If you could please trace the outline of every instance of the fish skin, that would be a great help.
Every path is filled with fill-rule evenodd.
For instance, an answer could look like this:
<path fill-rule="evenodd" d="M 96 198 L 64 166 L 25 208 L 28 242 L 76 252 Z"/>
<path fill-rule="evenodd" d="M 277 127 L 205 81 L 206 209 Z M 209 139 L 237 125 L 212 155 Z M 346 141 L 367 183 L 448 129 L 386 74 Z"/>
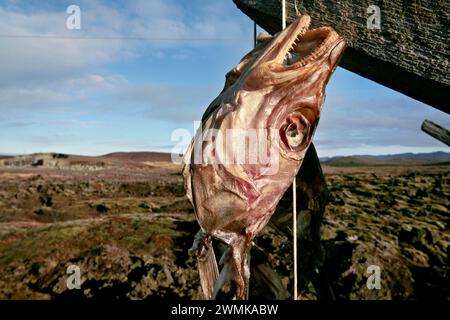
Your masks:
<path fill-rule="evenodd" d="M 215 298 L 221 289 L 228 284 L 235 291 L 234 298 L 245 299 L 250 273 L 248 265 L 249 248 L 253 239 L 268 222 L 281 198 L 296 176 L 316 129 L 325 97 L 324 90 L 345 49 L 345 42 L 332 28 L 326 27 L 308 30 L 310 18 L 304 14 L 273 38 L 266 37 L 259 46 L 246 55 L 237 66 L 227 74 L 224 89 L 205 111 L 201 126 L 186 153 L 183 174 L 188 197 L 193 205 L 198 222 L 205 235 L 226 242 L 228 248 L 221 260 L 224 266 L 219 276 L 209 280 L 208 288 L 203 290 L 207 298 Z M 258 130 L 267 146 L 271 161 L 263 163 L 225 163 L 218 161 L 218 154 L 228 156 L 227 151 L 217 145 L 217 135 L 213 141 L 210 131 L 226 136 L 227 129 Z M 293 45 L 298 56 L 307 51 L 306 58 L 289 65 L 283 63 L 288 52 Z M 234 136 L 225 142 L 231 150 L 242 142 Z M 212 291 L 211 281 L 216 283 Z M 311 53 L 309 47 L 317 49 Z"/>

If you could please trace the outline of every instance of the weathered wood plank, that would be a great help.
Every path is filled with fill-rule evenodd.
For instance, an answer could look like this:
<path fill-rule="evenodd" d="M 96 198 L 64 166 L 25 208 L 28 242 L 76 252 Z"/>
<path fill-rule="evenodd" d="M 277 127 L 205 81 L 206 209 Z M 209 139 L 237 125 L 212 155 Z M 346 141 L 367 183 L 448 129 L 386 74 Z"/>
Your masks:
<path fill-rule="evenodd" d="M 450 146 L 450 131 L 436 124 L 429 120 L 425 120 L 422 124 L 421 129 L 433 137 L 449 146 Z"/>
<path fill-rule="evenodd" d="M 450 0 L 382 0 L 378 1 L 360 0 L 297 0 L 297 6 L 301 13 L 308 13 L 312 19 L 312 27 L 330 25 L 344 36 L 348 44 L 348 48 L 341 61 L 340 66 L 367 78 L 449 113 L 450 89 L 449 60 Z M 233 0 L 240 9 L 264 29 L 273 34 L 281 30 L 281 0 Z M 372 14 L 367 13 L 368 6 L 374 4 L 378 5 L 380 9 L 380 30 L 367 28 L 367 20 Z M 296 15 L 294 0 L 286 0 L 288 22 L 294 21 Z"/>

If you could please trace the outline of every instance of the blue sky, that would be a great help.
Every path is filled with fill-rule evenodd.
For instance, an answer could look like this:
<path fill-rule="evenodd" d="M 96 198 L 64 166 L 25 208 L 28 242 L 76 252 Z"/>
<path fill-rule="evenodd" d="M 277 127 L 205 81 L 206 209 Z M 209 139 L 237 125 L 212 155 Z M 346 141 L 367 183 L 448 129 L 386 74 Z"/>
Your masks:
<path fill-rule="evenodd" d="M 193 131 L 193 121 L 198 120 L 212 99 L 221 91 L 225 75 L 252 46 L 252 21 L 237 9 L 231 0 L 196 0 L 192 1 L 148 0 L 108 1 L 32 1 L 2 0 L 0 6 L 0 154 L 10 154 L 40 152 L 58 152 L 94 155 L 117 151 L 137 151 L 150 150 L 170 152 L 176 142 L 171 140 L 171 134 L 177 127 Z M 448 151 L 447 147 L 420 131 L 421 122 L 426 118 L 450 128 L 450 117 L 446 114 L 338 67 L 327 89 L 327 99 L 314 142 L 321 156 L 352 154 L 376 154 L 410 152 Z M 81 30 L 66 29 L 66 7 L 76 3 L 81 9 Z"/>

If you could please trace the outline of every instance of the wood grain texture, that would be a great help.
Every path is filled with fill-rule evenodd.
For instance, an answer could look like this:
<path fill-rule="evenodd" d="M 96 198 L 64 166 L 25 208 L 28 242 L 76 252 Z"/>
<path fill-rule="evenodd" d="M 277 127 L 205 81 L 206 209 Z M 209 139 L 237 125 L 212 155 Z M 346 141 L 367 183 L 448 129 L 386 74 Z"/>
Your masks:
<path fill-rule="evenodd" d="M 449 57 L 450 2 L 446 0 L 386 0 L 382 1 L 348 0 L 333 1 L 329 0 L 297 0 L 297 7 L 301 13 L 308 13 L 312 19 L 312 27 L 331 26 L 346 38 L 348 48 L 341 61 L 340 66 L 390 88 L 449 113 L 450 90 Z M 233 0 L 238 7 L 261 27 L 273 34 L 281 30 L 281 0 Z M 367 25 L 368 14 L 366 9 L 373 4 L 379 5 L 381 16 L 381 30 L 368 30 Z M 292 22 L 296 16 L 294 0 L 286 0 L 288 22 Z"/>
<path fill-rule="evenodd" d="M 422 124 L 421 128 L 422 130 L 436 139 L 444 143 L 448 146 L 450 146 L 450 132 L 446 129 L 436 124 L 429 120 L 425 120 Z"/>

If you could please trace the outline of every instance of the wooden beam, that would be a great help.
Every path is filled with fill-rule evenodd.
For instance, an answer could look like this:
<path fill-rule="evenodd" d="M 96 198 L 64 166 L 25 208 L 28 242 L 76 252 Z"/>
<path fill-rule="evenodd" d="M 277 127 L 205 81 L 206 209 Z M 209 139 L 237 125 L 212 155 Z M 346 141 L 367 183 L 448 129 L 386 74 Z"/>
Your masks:
<path fill-rule="evenodd" d="M 449 65 L 449 24 L 450 0 L 383 0 L 379 1 L 357 0 L 297 0 L 297 7 L 301 13 L 308 13 L 312 19 L 312 27 L 331 26 L 344 36 L 349 46 L 339 65 L 344 68 L 441 110 L 449 114 L 450 88 Z M 233 0 L 237 7 L 268 32 L 273 34 L 281 30 L 281 0 Z M 379 5 L 380 12 L 380 29 L 368 29 L 367 24 L 368 18 L 374 15 L 368 9 L 371 4 Z M 295 0 L 286 0 L 288 22 L 292 22 L 296 17 Z"/>
<path fill-rule="evenodd" d="M 429 120 L 425 120 L 422 124 L 421 129 L 428 134 L 440 141 L 444 143 L 448 146 L 450 146 L 450 131 L 436 124 Z"/>

